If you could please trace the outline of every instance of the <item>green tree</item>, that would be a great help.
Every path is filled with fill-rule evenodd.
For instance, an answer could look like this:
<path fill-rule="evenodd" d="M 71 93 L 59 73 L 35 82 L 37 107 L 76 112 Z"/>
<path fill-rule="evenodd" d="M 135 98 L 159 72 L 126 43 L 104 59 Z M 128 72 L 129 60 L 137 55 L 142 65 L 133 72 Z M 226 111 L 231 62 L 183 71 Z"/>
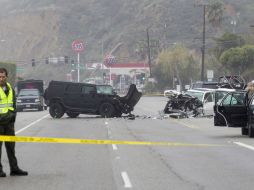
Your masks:
<path fill-rule="evenodd" d="M 223 66 L 230 72 L 236 74 L 240 74 L 248 78 L 252 75 L 254 70 L 252 64 L 253 66 L 254 58 L 254 45 L 246 45 L 242 47 L 240 47 L 232 48 L 223 52 L 220 58 L 220 60 Z"/>
<path fill-rule="evenodd" d="M 216 45 L 216 46 L 213 50 L 214 53 L 217 58 L 219 59 L 222 53 L 227 50 L 231 48 L 242 46 L 246 43 L 245 42 L 244 39 L 240 36 L 235 34 L 229 33 L 225 33 L 219 38 L 215 39 Z"/>
<path fill-rule="evenodd" d="M 163 80 L 165 86 L 170 86 L 171 88 L 175 88 L 175 82 L 176 82 L 180 85 L 181 89 L 183 89 L 183 85 L 186 84 L 190 84 L 191 79 L 196 79 L 198 75 L 197 76 L 198 70 L 198 65 L 194 58 L 190 53 L 188 49 L 181 45 L 177 45 L 171 50 L 167 49 L 160 53 L 158 57 L 157 65 L 154 74 L 158 82 L 161 83 Z M 176 77 L 177 81 L 174 81 Z"/>
<path fill-rule="evenodd" d="M 220 0 L 209 0 L 209 5 L 207 6 L 207 10 L 206 15 L 208 19 L 208 20 L 212 25 L 212 26 L 216 28 L 219 27 L 220 27 L 223 16 L 224 8 L 224 2 Z"/>

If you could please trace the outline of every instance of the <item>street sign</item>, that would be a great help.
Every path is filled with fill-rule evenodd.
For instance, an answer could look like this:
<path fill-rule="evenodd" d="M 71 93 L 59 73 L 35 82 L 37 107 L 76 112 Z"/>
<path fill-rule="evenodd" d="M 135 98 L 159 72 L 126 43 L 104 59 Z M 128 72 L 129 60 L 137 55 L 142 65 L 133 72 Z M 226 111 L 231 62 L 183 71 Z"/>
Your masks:
<path fill-rule="evenodd" d="M 79 53 L 84 51 L 85 47 L 84 48 L 84 43 L 80 40 L 76 40 L 72 42 L 72 48 L 75 52 Z"/>

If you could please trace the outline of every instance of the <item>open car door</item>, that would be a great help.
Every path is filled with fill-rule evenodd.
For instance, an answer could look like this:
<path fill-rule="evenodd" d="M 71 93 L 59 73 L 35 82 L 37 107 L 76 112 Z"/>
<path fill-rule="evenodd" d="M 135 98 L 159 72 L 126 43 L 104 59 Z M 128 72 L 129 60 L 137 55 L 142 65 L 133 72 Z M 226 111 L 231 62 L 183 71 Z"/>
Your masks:
<path fill-rule="evenodd" d="M 219 99 L 219 95 L 217 92 L 215 93 L 214 118 L 214 126 L 218 126 L 239 127 L 245 127 L 247 124 L 247 95 L 245 91 L 236 91 L 234 92 L 229 92 L 221 99 Z"/>
<path fill-rule="evenodd" d="M 127 95 L 123 97 L 120 97 L 120 100 L 123 105 L 123 107 L 122 112 L 128 114 L 126 113 L 131 113 L 129 112 L 133 111 L 134 107 L 138 102 L 142 95 L 142 93 L 138 91 L 135 84 L 131 84 L 128 91 Z"/>

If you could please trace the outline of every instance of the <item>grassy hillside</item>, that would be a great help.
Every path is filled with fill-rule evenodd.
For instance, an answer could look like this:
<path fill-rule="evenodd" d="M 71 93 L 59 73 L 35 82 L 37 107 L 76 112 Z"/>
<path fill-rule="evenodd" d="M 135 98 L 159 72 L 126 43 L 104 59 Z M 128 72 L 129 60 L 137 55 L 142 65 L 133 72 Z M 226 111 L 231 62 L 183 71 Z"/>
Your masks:
<path fill-rule="evenodd" d="M 76 55 L 71 49 L 71 44 L 74 39 L 81 39 L 86 43 L 86 48 L 85 52 L 81 54 L 81 64 L 89 62 L 101 62 L 104 55 L 110 52 L 118 45 L 120 46 L 114 54 L 119 62 L 138 61 L 143 59 L 137 51 L 137 44 L 141 41 L 146 39 L 146 28 L 149 28 L 150 38 L 160 42 L 160 48 L 165 47 L 170 47 L 173 43 L 178 42 L 184 43 L 187 47 L 200 51 L 202 32 L 202 7 L 197 6 L 198 0 L 133 0 L 129 1 L 123 0 L 77 0 L 73 1 L 65 0 L 45 0 L 41 1 L 27 0 L 0 0 L 0 34 L 1 38 L 0 55 L 0 60 L 5 61 L 16 61 L 18 66 L 25 68 L 22 74 L 25 77 L 38 77 L 48 79 L 59 79 L 64 78 L 66 73 L 70 70 L 69 66 L 57 65 L 45 65 L 45 57 L 58 57 L 67 55 L 71 58 L 76 59 Z M 224 18 L 221 26 L 218 30 L 213 28 L 207 23 L 207 46 L 212 48 L 213 36 L 219 36 L 225 31 L 233 31 L 237 33 L 246 33 L 250 32 L 249 24 L 254 24 L 254 4 L 253 0 L 225 0 L 226 8 L 224 14 Z M 38 66 L 35 68 L 31 68 L 31 60 L 33 57 L 36 61 Z M 232 18 L 237 21 L 236 25 L 230 25 Z"/>

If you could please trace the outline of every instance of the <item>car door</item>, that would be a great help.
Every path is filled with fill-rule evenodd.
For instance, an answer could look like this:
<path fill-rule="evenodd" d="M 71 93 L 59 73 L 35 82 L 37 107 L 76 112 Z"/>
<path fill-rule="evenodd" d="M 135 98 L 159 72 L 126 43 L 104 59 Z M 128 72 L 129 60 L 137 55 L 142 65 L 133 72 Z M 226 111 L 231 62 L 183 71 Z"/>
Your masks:
<path fill-rule="evenodd" d="M 214 120 L 214 125 L 217 126 L 239 127 L 245 127 L 247 124 L 247 107 L 246 92 L 242 92 L 238 91 L 240 92 L 230 92 L 222 98 L 222 100 L 217 102 L 214 107 L 214 113 L 215 111 Z"/>
<path fill-rule="evenodd" d="M 65 105 L 65 106 L 69 107 L 73 109 L 79 108 L 80 107 L 79 98 L 80 100 L 81 89 L 79 84 L 78 84 L 71 83 L 66 85 L 63 97 L 64 100 L 63 101 Z"/>
<path fill-rule="evenodd" d="M 89 85 L 86 84 L 82 85 L 81 95 L 81 99 L 80 104 L 81 105 L 83 110 L 85 110 L 89 112 L 90 111 L 92 112 L 96 110 L 98 105 L 98 100 L 97 102 L 98 96 L 96 90 L 96 89 L 95 85 Z"/>
<path fill-rule="evenodd" d="M 206 115 L 213 115 L 214 98 L 214 92 L 206 92 L 204 96 L 203 107 L 203 114 Z"/>

